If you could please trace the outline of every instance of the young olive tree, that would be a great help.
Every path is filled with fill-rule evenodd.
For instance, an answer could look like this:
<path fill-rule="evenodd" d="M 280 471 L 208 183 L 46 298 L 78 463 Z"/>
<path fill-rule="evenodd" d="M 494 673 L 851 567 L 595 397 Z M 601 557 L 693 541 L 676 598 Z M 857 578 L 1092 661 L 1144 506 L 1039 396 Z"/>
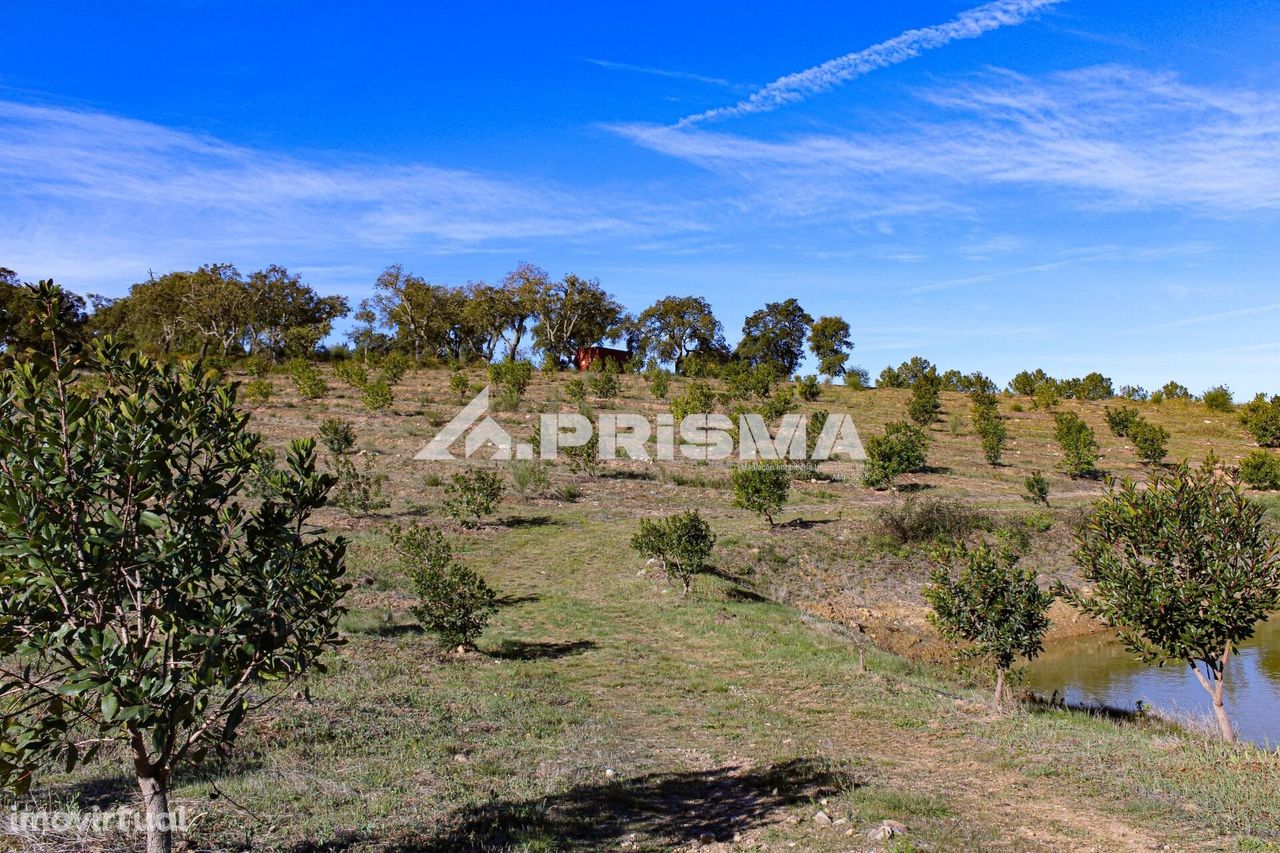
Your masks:
<path fill-rule="evenodd" d="M 1038 587 L 1036 570 L 1017 567 L 1017 554 L 995 550 L 983 543 L 972 548 L 959 544 L 942 549 L 934 555 L 936 564 L 922 593 L 932 609 L 927 618 L 949 639 L 968 643 L 963 655 L 989 658 L 996 666 L 996 682 L 992 706 L 999 707 L 1003 699 L 1007 673 L 1018 656 L 1033 658 L 1043 650 L 1043 637 L 1050 623 L 1047 613 L 1055 595 Z"/>
<path fill-rule="evenodd" d="M 413 523 L 407 530 L 392 526 L 390 533 L 391 542 L 402 560 L 408 577 L 419 600 L 412 612 L 419 624 L 448 647 L 472 648 L 498 607 L 496 593 L 478 573 L 454 559 L 451 545 L 439 530 Z"/>
<path fill-rule="evenodd" d="M 785 464 L 777 461 L 762 461 L 733 468 L 732 479 L 735 506 L 764 515 L 770 526 L 774 526 L 774 514 L 781 510 L 789 498 L 791 476 Z"/>
<path fill-rule="evenodd" d="M 1111 484 L 1079 535 L 1075 558 L 1092 593 L 1063 593 L 1075 606 L 1117 629 L 1129 649 L 1151 662 L 1184 661 L 1210 696 L 1222 738 L 1235 739 L 1223 700 L 1227 665 L 1233 649 L 1253 635 L 1256 624 L 1280 607 L 1280 542 L 1264 520 L 1264 509 L 1246 499 L 1234 480 L 1224 479 L 1208 463 L 1195 470 L 1183 464 L 1167 473 L 1158 473 L 1144 489 L 1129 481 Z"/>
<path fill-rule="evenodd" d="M 105 340 L 71 357 L 52 344 L 48 355 L 34 354 L 0 373 L 0 740 L 0 784 L 24 792 L 41 766 L 53 762 L 72 769 L 112 743 L 127 749 L 144 803 L 149 853 L 171 850 L 168 788 L 174 770 L 230 748 L 246 715 L 309 669 L 320 669 L 319 655 L 338 642 L 337 622 L 342 610 L 345 542 L 308 525 L 310 513 L 324 504 L 333 477 L 316 472 L 313 441 L 296 441 L 288 451 L 288 469 L 270 473 L 272 497 L 251 508 L 239 501 L 257 457 L 259 438 L 247 429 L 248 416 L 237 411 L 235 387 L 220 384 L 215 373 L 195 366 L 161 365 Z M 65 294 L 49 281 L 31 292 L 52 343 Z"/>
<path fill-rule="evenodd" d="M 702 571 L 713 549 L 716 539 L 709 526 L 697 511 L 690 511 L 654 521 L 643 518 L 631 541 L 632 547 L 643 556 L 658 559 L 670 578 L 681 581 L 684 596 L 689 593 L 692 575 Z"/>
<path fill-rule="evenodd" d="M 902 474 L 921 469 L 926 463 L 928 440 L 924 430 L 912 423 L 905 421 L 887 423 L 883 435 L 869 437 L 865 444 L 867 459 L 863 477 L 865 485 L 878 489 L 890 488 L 896 491 L 896 481 Z"/>

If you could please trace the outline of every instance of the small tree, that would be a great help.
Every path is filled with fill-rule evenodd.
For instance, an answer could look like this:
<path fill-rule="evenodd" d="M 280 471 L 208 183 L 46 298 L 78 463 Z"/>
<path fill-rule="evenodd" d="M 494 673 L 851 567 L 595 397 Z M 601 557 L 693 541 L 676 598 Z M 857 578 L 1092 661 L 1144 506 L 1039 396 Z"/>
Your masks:
<path fill-rule="evenodd" d="M 1045 507 L 1049 506 L 1049 481 L 1040 470 L 1036 470 L 1024 480 L 1024 486 L 1028 493 L 1027 498 L 1034 503 L 1042 503 Z"/>
<path fill-rule="evenodd" d="M 1234 404 L 1232 392 L 1226 385 L 1219 385 L 1206 390 L 1201 397 L 1205 406 L 1211 410 L 1225 412 L 1234 411 Z"/>
<path fill-rule="evenodd" d="M 334 373 L 335 377 L 355 390 L 363 390 L 369 381 L 367 370 L 360 361 L 353 359 L 347 359 L 334 364 Z"/>
<path fill-rule="evenodd" d="M 1055 437 L 1064 455 L 1064 469 L 1072 477 L 1088 476 L 1094 473 L 1096 460 L 1100 457 L 1100 449 L 1093 429 L 1073 412 L 1060 412 L 1055 415 Z"/>
<path fill-rule="evenodd" d="M 973 417 L 976 431 L 980 439 L 984 455 L 991 466 L 998 466 L 1001 460 L 1004 445 L 1007 439 L 1007 428 L 1002 417 L 999 413 L 998 404 L 995 396 L 986 386 L 976 388 L 971 394 Z"/>
<path fill-rule="evenodd" d="M 362 400 L 364 407 L 370 411 L 379 411 L 388 409 L 394 404 L 394 396 L 389 383 L 382 379 L 371 381 L 364 386 Z"/>
<path fill-rule="evenodd" d="M 665 399 L 669 391 L 670 376 L 666 371 L 655 368 L 647 373 L 650 391 L 656 399 Z"/>
<path fill-rule="evenodd" d="M 912 386 L 912 394 L 908 409 L 909 418 L 919 426 L 926 427 L 933 423 L 941 409 L 940 393 L 941 381 L 936 372 L 932 370 L 930 372 L 917 378 Z"/>
<path fill-rule="evenodd" d="M 469 392 L 470 388 L 470 383 L 465 373 L 459 371 L 451 374 L 449 381 L 449 389 L 461 400 L 465 399 Z"/>
<path fill-rule="evenodd" d="M 167 792 L 174 771 L 231 748 L 245 716 L 310 669 L 319 669 L 322 652 L 338 643 L 337 622 L 343 611 L 345 541 L 312 534 L 308 519 L 324 502 L 333 478 L 316 472 L 313 442 L 297 441 L 289 448 L 286 471 L 270 471 L 271 497 L 251 508 L 240 501 L 258 457 L 259 440 L 235 405 L 236 390 L 200 365 L 159 364 L 107 341 L 96 341 L 72 358 L 59 349 L 57 323 L 65 293 L 46 281 L 33 293 L 52 353 L 31 356 L 0 373 L 0 732 L 0 784 L 24 792 L 41 766 L 52 763 L 69 770 L 116 744 L 129 759 L 145 806 L 148 853 L 169 852 L 172 842 Z"/>
<path fill-rule="evenodd" d="M 1260 490 L 1275 490 L 1280 489 L 1280 456 L 1264 450 L 1254 450 L 1242 460 L 1240 467 L 1240 477 L 1247 485 Z"/>
<path fill-rule="evenodd" d="M 550 483 L 549 476 L 544 461 L 537 459 L 531 460 L 513 460 L 508 464 L 514 489 L 521 498 L 526 500 L 530 497 L 544 493 L 549 489 Z"/>
<path fill-rule="evenodd" d="M 497 507 L 502 495 L 503 487 L 500 477 L 494 472 L 481 468 L 473 468 L 466 472 L 455 473 L 446 487 L 444 506 L 448 514 L 465 527 L 477 527 L 484 517 L 492 513 Z"/>
<path fill-rule="evenodd" d="M 1133 443 L 1138 456 L 1150 466 L 1158 466 L 1167 455 L 1167 445 L 1170 435 L 1168 431 L 1162 427 L 1151 423 L 1143 418 L 1139 418 L 1129 427 L 1128 436 Z"/>
<path fill-rule="evenodd" d="M 321 422 L 320 433 L 321 442 L 335 457 L 344 454 L 354 446 L 356 435 L 353 425 L 348 421 L 337 418 L 328 418 Z"/>
<path fill-rule="evenodd" d="M 735 498 L 734 505 L 755 512 L 764 516 L 771 527 L 774 526 L 774 515 L 784 507 L 789 497 L 791 478 L 786 466 L 779 461 L 768 460 L 757 463 L 740 465 L 734 468 L 732 474 L 732 482 Z"/>
<path fill-rule="evenodd" d="M 922 429 L 910 422 L 899 421 L 886 424 L 884 435 L 870 437 L 865 444 L 867 459 L 864 475 L 864 485 L 878 489 L 890 488 L 896 491 L 896 481 L 903 474 L 918 470 L 925 465 L 927 456 L 927 437 Z"/>
<path fill-rule="evenodd" d="M 1054 598 L 1052 593 L 1040 590 L 1035 569 L 1017 567 L 1017 554 L 993 550 L 986 542 L 972 548 L 959 544 L 941 549 L 935 556 L 936 564 L 921 594 L 933 610 L 927 618 L 949 639 L 969 644 L 962 655 L 989 658 L 996 667 L 996 682 L 992 706 L 999 707 L 1003 699 L 1007 673 L 1017 657 L 1033 658 L 1043 650 L 1043 637 L 1050 624 L 1047 612 Z"/>
<path fill-rule="evenodd" d="M 496 593 L 477 573 L 454 559 L 451 546 L 439 530 L 415 524 L 406 530 L 394 526 L 390 533 L 393 546 L 400 555 L 419 602 L 411 611 L 414 617 L 425 630 L 437 636 L 444 645 L 463 648 L 473 647 L 497 607 Z"/>
<path fill-rule="evenodd" d="M 641 519 L 638 531 L 632 536 L 631 545 L 642 556 L 658 559 L 670 578 L 682 582 L 683 596 L 689 593 L 692 575 L 702 571 L 713 549 L 716 539 L 709 526 L 696 510 L 674 515 L 654 521 L 646 519 Z"/>
<path fill-rule="evenodd" d="M 1129 481 L 1110 484 L 1106 496 L 1098 501 L 1087 524 L 1080 530 L 1075 558 L 1092 593 L 1064 593 L 1075 606 L 1118 630 L 1121 639 L 1131 650 L 1151 662 L 1184 661 L 1210 696 L 1221 735 L 1227 741 L 1235 739 L 1223 700 L 1227 664 L 1234 649 L 1253 634 L 1256 624 L 1280 607 L 1280 542 L 1264 520 L 1264 509 L 1246 499 L 1235 481 L 1220 477 L 1209 462 L 1195 470 L 1184 464 L 1167 473 L 1158 473 L 1144 489 Z"/>
<path fill-rule="evenodd" d="M 1131 426 L 1141 418 L 1138 408 L 1122 405 L 1113 410 L 1110 406 L 1104 408 L 1105 419 L 1112 434 L 1118 437 L 1127 437 Z"/>
<path fill-rule="evenodd" d="M 328 392 L 328 385 L 313 364 L 300 357 L 291 360 L 288 365 L 288 372 L 300 396 L 304 399 L 320 399 Z"/>
<path fill-rule="evenodd" d="M 820 395 L 820 386 L 816 375 L 807 375 L 798 378 L 796 384 L 797 395 L 805 402 L 813 402 L 817 400 Z"/>
<path fill-rule="evenodd" d="M 489 376 L 491 383 L 498 386 L 500 394 L 508 396 L 518 402 L 525 392 L 532 379 L 533 371 L 533 366 L 529 361 L 507 360 L 489 365 Z"/>
<path fill-rule="evenodd" d="M 1264 394 L 1258 394 L 1255 398 L 1244 406 L 1240 416 L 1241 421 L 1245 427 L 1262 447 L 1280 447 L 1280 395 L 1274 396 L 1268 401 Z"/>

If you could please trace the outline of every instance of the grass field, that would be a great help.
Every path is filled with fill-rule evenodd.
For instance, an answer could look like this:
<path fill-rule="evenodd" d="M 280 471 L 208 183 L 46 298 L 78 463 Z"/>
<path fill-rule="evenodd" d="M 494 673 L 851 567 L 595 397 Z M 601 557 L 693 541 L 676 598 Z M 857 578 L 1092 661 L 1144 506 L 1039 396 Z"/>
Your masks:
<path fill-rule="evenodd" d="M 725 465 L 617 463 L 595 478 L 554 469 L 552 491 L 573 481 L 577 499 L 506 497 L 499 512 L 479 530 L 465 531 L 442 516 L 440 480 L 465 463 L 415 463 L 411 457 L 459 405 L 443 370 L 405 376 L 391 412 L 366 413 L 355 392 L 336 383 L 323 401 L 299 402 L 277 375 L 273 401 L 253 413 L 272 445 L 316 432 L 321 418 L 338 415 L 355 423 L 359 449 L 387 479 L 391 507 L 362 518 L 326 509 L 322 522 L 352 537 L 346 644 L 328 656 L 329 667 L 251 721 L 230 759 L 178 777 L 175 801 L 197 816 L 184 841 L 190 849 L 385 850 L 1133 850 L 1280 850 L 1280 754 L 1219 745 L 1153 719 L 1102 716 L 1026 703 L 1002 715 L 990 712 L 983 673 L 954 671 L 923 622 L 921 549 L 884 541 L 876 511 L 904 498 L 867 490 L 848 467 L 832 465 L 834 479 L 799 483 L 777 529 L 731 505 Z M 1025 536 L 1026 561 L 1053 577 L 1071 580 L 1069 525 L 1103 484 L 1058 476 L 1050 413 L 1003 408 L 1012 434 L 1004 468 L 988 467 L 968 423 L 965 397 L 948 394 L 932 437 L 928 472 L 908 477 L 912 493 L 955 497 L 987 514 L 995 528 Z M 473 653 L 447 653 L 411 622 L 413 597 L 384 533 L 387 523 L 417 519 L 443 527 L 461 557 L 500 591 L 501 607 Z M 712 574 L 699 575 L 688 598 L 627 546 L 639 518 L 698 508 L 719 536 Z M 1171 458 L 1200 459 L 1211 449 L 1229 463 L 1253 446 L 1232 415 L 1169 401 L 1143 413 L 1172 432 Z M 106 806 L 135 796 L 121 756 L 104 756 L 72 777 L 51 775 L 36 795 L 46 801 Z M 829 389 L 813 407 L 849 412 L 865 437 L 906 412 L 906 391 Z M 537 412 L 562 407 L 564 377 L 537 376 L 519 410 L 494 415 L 515 433 L 530 435 Z M 1102 404 L 1066 402 L 1097 430 L 1109 474 L 1142 476 L 1134 453 L 1105 429 Z M 590 403 L 598 409 L 664 411 L 637 377 L 626 377 L 620 399 Z M 1050 474 L 1052 507 L 1039 511 L 1022 499 L 1022 479 L 1035 468 Z M 64 848 L 130 849 L 131 838 L 58 839 Z M 887 819 L 906 829 L 886 841 L 868 838 Z M 1059 632 L 1088 627 L 1059 611 Z"/>

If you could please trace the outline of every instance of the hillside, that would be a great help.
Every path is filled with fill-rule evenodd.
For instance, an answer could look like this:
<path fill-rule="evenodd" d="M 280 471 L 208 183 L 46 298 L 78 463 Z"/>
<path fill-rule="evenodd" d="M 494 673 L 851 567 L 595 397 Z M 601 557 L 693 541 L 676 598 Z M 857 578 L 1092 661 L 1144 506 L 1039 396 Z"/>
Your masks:
<path fill-rule="evenodd" d="M 178 778 L 175 801 L 200 814 L 189 840 L 196 848 L 270 847 L 297 850 L 631 849 L 1018 850 L 1274 849 L 1280 840 L 1280 754 L 1218 745 L 1149 718 L 1108 718 L 1028 703 L 1004 715 L 990 713 L 981 673 L 956 674 L 923 622 L 918 589 L 925 565 L 920 548 L 886 540 L 876 513 L 910 498 L 866 489 L 846 463 L 830 463 L 829 478 L 797 483 L 777 528 L 732 505 L 727 465 L 617 462 L 592 477 L 555 466 L 547 495 L 521 500 L 508 490 L 499 511 L 480 529 L 467 532 L 441 514 L 442 481 L 466 463 L 417 463 L 411 458 L 460 405 L 446 371 L 416 371 L 397 384 L 391 410 L 369 414 L 354 391 L 331 377 L 323 399 L 299 401 L 286 375 L 272 375 L 272 401 L 249 411 L 271 445 L 316 432 L 323 417 L 342 416 L 355 424 L 362 463 L 384 476 L 391 507 L 358 518 L 330 508 L 319 520 L 353 537 L 345 645 L 331 656 L 330 671 L 252 722 L 229 762 Z M 1003 468 L 989 467 L 968 424 L 968 399 L 945 393 L 943 417 L 932 427 L 928 471 L 906 478 L 908 496 L 950 498 L 985 515 L 993 529 L 1024 538 L 1025 559 L 1049 577 L 1071 580 L 1069 525 L 1103 484 L 1058 475 L 1051 413 L 1013 410 L 1015 398 L 1000 398 L 1011 432 Z M 386 524 L 414 519 L 442 526 L 463 558 L 500 591 L 502 606 L 474 653 L 445 653 L 414 625 L 408 611 L 414 600 L 385 536 Z M 687 598 L 627 546 L 639 518 L 697 507 L 718 535 L 714 574 L 698 576 Z M 1253 446 L 1232 414 L 1173 400 L 1141 408 L 1171 433 L 1170 457 L 1198 460 L 1211 450 L 1230 463 Z M 905 413 L 907 391 L 835 389 L 804 408 L 849 412 L 864 438 Z M 71 778 L 54 778 L 45 795 L 103 805 L 132 796 L 132 782 L 115 778 L 120 759 L 108 755 Z M 536 375 L 518 411 L 493 413 L 510 430 L 527 438 L 539 412 L 564 405 L 566 376 Z M 1142 476 L 1134 453 L 1106 430 L 1102 404 L 1065 401 L 1096 429 L 1108 474 Z M 666 411 L 639 377 L 624 377 L 619 399 L 589 402 L 597 410 Z M 1051 507 L 1038 510 L 1022 499 L 1024 477 L 1035 469 L 1050 475 Z M 906 829 L 891 840 L 868 839 L 888 819 Z M 1089 629 L 1059 610 L 1060 633 Z"/>

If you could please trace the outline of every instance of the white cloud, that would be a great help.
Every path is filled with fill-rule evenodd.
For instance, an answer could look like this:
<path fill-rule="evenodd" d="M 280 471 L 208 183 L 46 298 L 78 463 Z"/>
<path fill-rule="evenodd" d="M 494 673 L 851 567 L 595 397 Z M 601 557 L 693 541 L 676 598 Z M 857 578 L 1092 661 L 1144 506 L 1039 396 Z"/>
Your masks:
<path fill-rule="evenodd" d="M 149 269 L 281 250 L 312 265 L 349 263 L 352 254 L 410 249 L 421 254 L 507 248 L 545 239 L 569 242 L 624 234 L 638 237 L 679 227 L 680 217 L 661 207 L 608 193 L 564 188 L 528 180 L 415 164 L 332 162 L 321 156 L 306 158 L 256 150 L 146 122 L 99 113 L 0 101 L 0 224 L 0 259 L 31 277 L 55 273 L 90 285 L 140 279 Z"/>
<path fill-rule="evenodd" d="M 707 121 L 770 111 L 785 105 L 802 101 L 869 72 L 903 62 L 957 40 L 976 38 L 995 29 L 1023 23 L 1034 13 L 1057 4 L 1064 0 L 996 0 L 966 11 L 944 24 L 909 30 L 886 41 L 780 78 L 758 90 L 734 106 L 714 109 L 682 119 L 677 126 L 684 127 Z"/>
<path fill-rule="evenodd" d="M 1079 208 L 1141 209 L 1174 208 L 1226 218 L 1280 209 L 1280 99 L 1272 92 L 1193 86 L 1170 74 L 1158 74 L 1117 66 L 1102 66 L 1037 78 L 993 70 L 979 81 L 920 92 L 920 103 L 882 117 L 880 129 L 763 139 L 701 129 L 632 124 L 613 126 L 613 130 L 645 147 L 682 159 L 740 183 L 760 201 L 773 204 L 780 212 L 828 214 L 835 205 L 864 213 L 974 210 L 986 189 L 1015 187 L 1062 192 L 1058 198 L 1041 194 L 1041 205 L 1064 203 Z"/>

